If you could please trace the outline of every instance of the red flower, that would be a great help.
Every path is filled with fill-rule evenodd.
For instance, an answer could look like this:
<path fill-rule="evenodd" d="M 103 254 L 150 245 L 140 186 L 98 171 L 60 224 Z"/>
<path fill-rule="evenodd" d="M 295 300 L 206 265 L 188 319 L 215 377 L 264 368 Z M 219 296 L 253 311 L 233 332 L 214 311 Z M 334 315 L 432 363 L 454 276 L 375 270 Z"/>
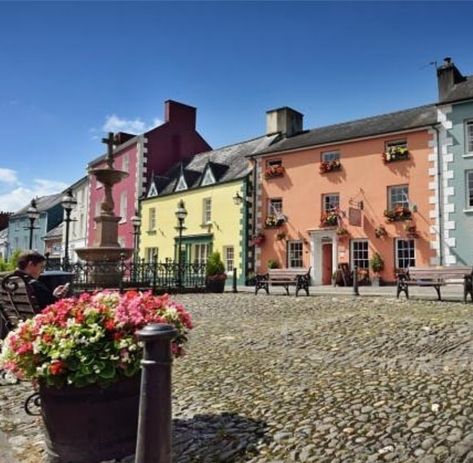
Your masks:
<path fill-rule="evenodd" d="M 115 330 L 116 326 L 114 321 L 110 319 L 108 320 L 106 320 L 104 324 L 105 328 L 107 331 L 111 331 Z"/>
<path fill-rule="evenodd" d="M 65 364 L 63 361 L 59 360 L 53 360 L 50 365 L 49 368 L 50 373 L 54 376 L 60 375 L 64 370 L 65 368 Z"/>

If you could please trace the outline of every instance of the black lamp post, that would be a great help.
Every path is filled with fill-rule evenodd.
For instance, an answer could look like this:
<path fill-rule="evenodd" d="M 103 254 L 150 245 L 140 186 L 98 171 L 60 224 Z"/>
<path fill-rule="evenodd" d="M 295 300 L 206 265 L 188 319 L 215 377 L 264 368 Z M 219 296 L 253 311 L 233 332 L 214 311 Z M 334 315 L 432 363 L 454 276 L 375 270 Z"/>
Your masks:
<path fill-rule="evenodd" d="M 74 197 L 71 189 L 68 189 L 66 193 L 62 198 L 61 203 L 66 215 L 65 220 L 66 227 L 65 232 L 65 245 L 64 260 L 64 264 L 66 267 L 69 263 L 69 234 L 70 222 L 74 220 L 70 218 L 73 208 L 77 205 L 77 201 Z"/>
<path fill-rule="evenodd" d="M 180 287 L 182 286 L 182 233 L 185 228 L 183 224 L 185 219 L 187 215 L 187 211 L 185 207 L 184 201 L 181 199 L 178 204 L 178 209 L 174 212 L 178 220 L 178 226 L 175 228 L 179 231 L 178 240 L 178 273 L 177 286 Z"/>
<path fill-rule="evenodd" d="M 136 215 L 131 218 L 131 222 L 133 226 L 134 248 L 134 257 L 135 265 L 138 261 L 139 251 L 139 238 L 141 222 L 141 218 L 138 215 L 136 211 L 135 212 Z"/>
<path fill-rule="evenodd" d="M 40 214 L 37 208 L 35 199 L 32 199 L 29 207 L 27 210 L 27 216 L 30 222 L 29 226 L 24 228 L 28 230 L 29 230 L 29 249 L 32 250 L 33 246 L 33 230 L 38 229 L 34 225 L 35 220 L 38 219 Z"/>

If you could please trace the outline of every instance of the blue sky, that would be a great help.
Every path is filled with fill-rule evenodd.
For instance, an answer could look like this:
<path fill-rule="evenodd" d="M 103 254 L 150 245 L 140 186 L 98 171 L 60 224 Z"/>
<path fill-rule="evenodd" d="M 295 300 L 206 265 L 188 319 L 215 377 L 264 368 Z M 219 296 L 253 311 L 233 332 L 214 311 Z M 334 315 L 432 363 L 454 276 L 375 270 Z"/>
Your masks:
<path fill-rule="evenodd" d="M 311 128 L 434 102 L 437 96 L 435 69 L 430 63 L 450 55 L 463 73 L 473 74 L 472 27 L 473 4 L 466 2 L 370 2 L 173 2 L 0 2 L 0 57 L 2 80 L 0 92 L 0 210 L 17 210 L 34 196 L 56 192 L 85 175 L 86 163 L 103 152 L 100 139 L 104 131 L 124 129 L 140 132 L 162 121 L 164 100 L 172 99 L 198 107 L 198 131 L 214 148 L 264 134 L 265 129 L 265 110 L 288 105 L 304 113 L 304 127 Z"/>

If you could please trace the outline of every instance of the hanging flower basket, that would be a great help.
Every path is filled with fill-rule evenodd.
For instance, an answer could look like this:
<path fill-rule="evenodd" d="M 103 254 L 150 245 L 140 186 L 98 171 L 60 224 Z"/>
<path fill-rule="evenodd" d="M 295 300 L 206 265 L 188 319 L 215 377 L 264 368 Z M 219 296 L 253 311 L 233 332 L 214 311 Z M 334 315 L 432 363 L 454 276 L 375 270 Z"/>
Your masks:
<path fill-rule="evenodd" d="M 333 160 L 331 161 L 322 161 L 320 165 L 319 170 L 321 174 L 338 171 L 341 170 L 341 162 L 338 160 Z"/>
<path fill-rule="evenodd" d="M 286 233 L 284 232 L 280 232 L 276 234 L 276 240 L 281 241 L 285 239 L 286 239 Z"/>
<path fill-rule="evenodd" d="M 400 221 L 410 220 L 412 216 L 412 212 L 406 207 L 401 206 L 397 206 L 394 208 L 389 210 L 385 210 L 384 212 L 384 216 L 386 217 L 387 222 L 391 222 Z"/>
<path fill-rule="evenodd" d="M 280 177 L 284 175 L 285 171 L 284 167 L 282 165 L 279 165 L 275 166 L 271 166 L 267 167 L 264 173 L 265 179 L 269 179 L 277 177 Z"/>
<path fill-rule="evenodd" d="M 406 146 L 393 146 L 389 147 L 387 151 L 383 154 L 383 161 L 386 163 L 394 162 L 398 161 L 407 160 L 409 159 L 409 152 Z"/>
<path fill-rule="evenodd" d="M 265 235 L 262 233 L 258 233 L 254 235 L 253 235 L 250 241 L 250 245 L 253 246 L 259 246 L 263 244 L 265 240 Z"/>
<path fill-rule="evenodd" d="M 410 237 L 414 238 L 418 236 L 417 231 L 416 225 L 415 225 L 411 223 L 406 223 L 404 227 L 405 230 L 408 237 Z"/>
<path fill-rule="evenodd" d="M 348 237 L 349 235 L 349 231 L 345 228 L 341 226 L 339 226 L 336 231 L 336 234 L 341 238 Z"/>
<path fill-rule="evenodd" d="M 374 232 L 376 237 L 378 238 L 382 238 L 387 236 L 388 234 L 386 228 L 382 225 L 381 225 L 377 227 Z"/>

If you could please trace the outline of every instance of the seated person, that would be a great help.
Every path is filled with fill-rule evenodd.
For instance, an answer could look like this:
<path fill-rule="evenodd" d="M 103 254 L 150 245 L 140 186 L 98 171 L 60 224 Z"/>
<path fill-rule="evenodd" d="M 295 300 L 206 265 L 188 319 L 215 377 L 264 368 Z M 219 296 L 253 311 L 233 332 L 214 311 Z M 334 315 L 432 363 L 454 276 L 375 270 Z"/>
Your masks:
<path fill-rule="evenodd" d="M 41 254 L 35 251 L 28 251 L 21 254 L 17 263 L 17 272 L 22 274 L 32 289 L 40 310 L 44 309 L 47 306 L 54 303 L 59 299 L 65 296 L 68 290 L 69 284 L 57 286 L 52 292 L 43 282 L 37 280 L 44 269 L 46 258 Z"/>

